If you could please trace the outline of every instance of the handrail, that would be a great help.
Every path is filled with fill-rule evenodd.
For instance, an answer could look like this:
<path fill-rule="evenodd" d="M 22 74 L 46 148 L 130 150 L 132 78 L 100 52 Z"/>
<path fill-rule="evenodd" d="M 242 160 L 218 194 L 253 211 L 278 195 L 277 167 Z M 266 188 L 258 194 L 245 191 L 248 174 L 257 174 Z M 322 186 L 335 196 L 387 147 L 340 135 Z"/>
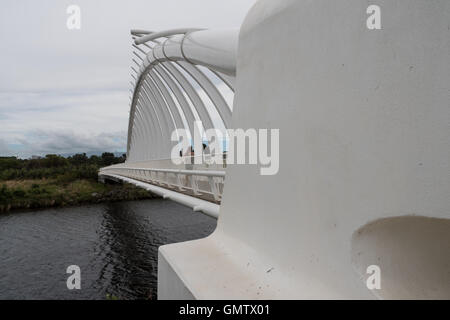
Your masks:
<path fill-rule="evenodd" d="M 221 201 L 222 191 L 219 185 L 223 185 L 225 178 L 225 171 L 211 170 L 196 170 L 174 169 L 142 168 L 136 167 L 112 166 L 100 169 L 99 176 L 104 175 L 116 175 L 154 183 L 167 186 L 169 189 L 175 187 L 182 193 L 187 190 L 191 190 L 195 196 L 200 196 L 203 194 L 209 194 L 213 196 L 215 201 Z M 200 178 L 207 178 L 207 189 L 198 184 L 206 180 Z M 168 175 L 175 175 L 171 177 Z"/>
<path fill-rule="evenodd" d="M 210 170 L 212 171 L 204 170 L 193 170 L 171 169 L 163 169 L 145 168 L 123 167 L 113 167 L 111 168 L 104 168 L 100 170 L 100 172 L 104 171 L 113 170 L 133 170 L 146 171 L 166 173 L 170 173 L 188 175 L 194 175 L 212 177 L 225 177 L 226 173 L 225 171 L 216 171 Z"/>

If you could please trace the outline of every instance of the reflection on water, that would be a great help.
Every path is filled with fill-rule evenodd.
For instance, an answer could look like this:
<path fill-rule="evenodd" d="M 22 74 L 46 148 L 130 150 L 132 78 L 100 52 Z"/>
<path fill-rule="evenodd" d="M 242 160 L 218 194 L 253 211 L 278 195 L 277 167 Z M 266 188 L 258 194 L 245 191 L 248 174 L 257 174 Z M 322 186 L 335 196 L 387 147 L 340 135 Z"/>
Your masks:
<path fill-rule="evenodd" d="M 157 250 L 160 245 L 202 238 L 212 233 L 216 225 L 216 220 L 170 201 L 155 199 L 155 200 L 112 203 L 80 207 L 15 213 L 0 216 L 0 299 L 105 299 L 107 294 L 123 299 L 141 299 L 156 298 L 157 276 Z M 78 265 L 81 269 L 81 290 L 69 291 L 66 286 L 67 275 L 66 268 L 70 265 Z"/>

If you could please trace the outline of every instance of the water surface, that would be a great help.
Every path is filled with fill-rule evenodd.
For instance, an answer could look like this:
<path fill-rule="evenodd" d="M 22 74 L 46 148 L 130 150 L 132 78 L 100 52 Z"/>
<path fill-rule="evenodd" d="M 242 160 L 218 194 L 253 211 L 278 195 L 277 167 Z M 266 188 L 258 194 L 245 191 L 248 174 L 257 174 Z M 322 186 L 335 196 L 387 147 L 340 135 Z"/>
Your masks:
<path fill-rule="evenodd" d="M 0 215 L 0 299 L 105 299 L 108 294 L 121 299 L 155 299 L 157 295 L 157 250 L 160 245 L 202 238 L 212 233 L 216 225 L 216 220 L 171 201 L 156 199 L 141 201 L 119 202 L 69 208 L 44 210 L 29 212 L 17 212 Z M 67 277 L 66 270 L 69 265 L 78 265 L 81 269 L 81 290 L 68 290 L 66 284 Z"/>

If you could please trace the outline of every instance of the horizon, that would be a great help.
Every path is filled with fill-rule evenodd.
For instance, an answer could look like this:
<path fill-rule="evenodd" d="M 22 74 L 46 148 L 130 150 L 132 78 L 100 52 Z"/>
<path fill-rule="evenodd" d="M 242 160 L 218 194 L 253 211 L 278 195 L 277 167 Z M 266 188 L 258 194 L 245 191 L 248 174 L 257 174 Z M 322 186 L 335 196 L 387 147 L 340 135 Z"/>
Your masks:
<path fill-rule="evenodd" d="M 126 155 L 126 151 L 93 151 L 89 152 L 85 152 L 65 153 L 58 154 L 56 153 L 39 154 L 34 154 L 26 158 L 24 157 L 20 157 L 16 155 L 4 155 L 0 154 L 0 159 L 10 158 L 14 158 L 24 160 L 26 160 L 41 159 L 51 155 L 58 156 L 65 158 L 73 157 L 75 155 L 81 155 L 85 154 L 89 158 L 93 156 L 100 156 L 104 153 L 111 153 L 115 155 L 113 156 L 121 156 Z"/>

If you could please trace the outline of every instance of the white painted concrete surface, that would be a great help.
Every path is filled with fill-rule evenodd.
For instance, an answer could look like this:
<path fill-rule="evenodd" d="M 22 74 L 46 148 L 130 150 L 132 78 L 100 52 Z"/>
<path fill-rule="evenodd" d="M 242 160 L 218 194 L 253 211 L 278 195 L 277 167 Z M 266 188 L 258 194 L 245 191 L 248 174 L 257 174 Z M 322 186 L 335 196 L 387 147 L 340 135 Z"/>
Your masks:
<path fill-rule="evenodd" d="M 450 64 L 450 2 L 446 0 L 406 0 L 338 1 L 260 0 L 250 11 L 240 31 L 233 128 L 280 128 L 280 173 L 274 176 L 260 176 L 258 167 L 235 165 L 227 168 L 227 178 L 217 231 L 206 239 L 160 247 L 160 275 L 167 275 L 172 269 L 177 277 L 171 280 L 164 276 L 159 279 L 159 298 L 233 299 L 384 298 L 449 298 L 450 241 L 448 241 L 450 212 L 450 134 L 449 130 Z M 365 267 L 372 264 L 380 265 L 382 290 L 373 292 L 367 289 Z M 366 9 L 371 3 L 381 7 L 382 30 L 368 30 Z M 413 267 L 419 256 L 425 259 L 425 269 Z M 179 279 L 188 290 L 170 290 Z M 397 274 L 404 274 L 399 281 L 393 282 Z M 381 227 L 370 227 L 380 221 Z M 407 232 L 413 225 L 414 233 Z"/>

